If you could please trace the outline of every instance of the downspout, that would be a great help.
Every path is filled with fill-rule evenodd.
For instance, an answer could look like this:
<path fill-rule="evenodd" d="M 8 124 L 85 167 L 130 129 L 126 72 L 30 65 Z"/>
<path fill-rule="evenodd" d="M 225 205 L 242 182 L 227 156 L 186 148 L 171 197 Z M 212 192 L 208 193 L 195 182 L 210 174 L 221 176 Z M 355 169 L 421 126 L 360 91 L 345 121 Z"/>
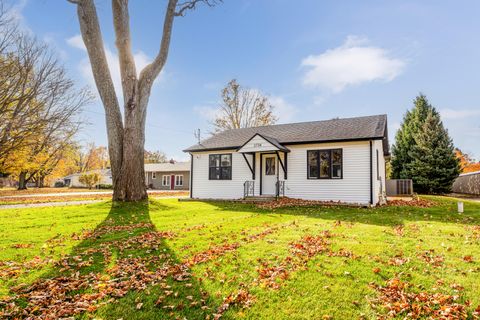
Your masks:
<path fill-rule="evenodd" d="M 369 141 L 370 159 L 370 205 L 373 205 L 373 155 L 372 157 L 373 147 L 372 140 Z"/>
<path fill-rule="evenodd" d="M 191 159 L 190 177 L 190 197 L 192 200 L 193 196 L 193 155 L 194 154 L 190 153 Z"/>

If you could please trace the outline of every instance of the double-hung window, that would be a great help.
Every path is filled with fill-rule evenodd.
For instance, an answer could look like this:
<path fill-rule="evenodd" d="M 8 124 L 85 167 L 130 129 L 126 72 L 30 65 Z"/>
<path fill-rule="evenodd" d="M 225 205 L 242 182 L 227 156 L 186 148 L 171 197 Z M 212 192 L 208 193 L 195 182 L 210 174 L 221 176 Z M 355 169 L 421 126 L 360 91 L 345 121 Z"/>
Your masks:
<path fill-rule="evenodd" d="M 232 154 L 210 154 L 209 157 L 209 180 L 232 180 Z"/>
<path fill-rule="evenodd" d="M 343 179 L 343 156 L 342 149 L 330 149 L 328 150 L 307 150 L 307 175 L 308 179 Z"/>
<path fill-rule="evenodd" d="M 163 175 L 162 178 L 162 186 L 170 186 L 170 175 Z"/>
<path fill-rule="evenodd" d="M 183 186 L 183 175 L 176 175 L 175 178 L 175 186 Z"/>

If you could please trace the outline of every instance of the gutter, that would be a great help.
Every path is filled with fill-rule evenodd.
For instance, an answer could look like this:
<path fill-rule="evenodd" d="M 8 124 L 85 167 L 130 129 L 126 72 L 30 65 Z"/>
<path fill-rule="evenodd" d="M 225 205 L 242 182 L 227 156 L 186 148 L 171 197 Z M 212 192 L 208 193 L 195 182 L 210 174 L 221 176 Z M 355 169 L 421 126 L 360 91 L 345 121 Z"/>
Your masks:
<path fill-rule="evenodd" d="M 190 198 L 193 199 L 193 155 L 194 154 L 190 153 L 191 158 L 190 179 Z"/>
<path fill-rule="evenodd" d="M 373 166 L 373 155 L 372 157 L 373 149 L 373 141 L 371 140 L 369 141 L 370 159 L 370 205 L 373 205 Z"/>

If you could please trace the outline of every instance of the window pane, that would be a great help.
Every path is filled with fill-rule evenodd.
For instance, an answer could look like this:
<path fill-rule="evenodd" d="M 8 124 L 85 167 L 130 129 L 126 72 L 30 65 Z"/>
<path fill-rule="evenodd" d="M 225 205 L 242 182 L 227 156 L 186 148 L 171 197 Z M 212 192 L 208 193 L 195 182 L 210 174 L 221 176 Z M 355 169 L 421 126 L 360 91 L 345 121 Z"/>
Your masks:
<path fill-rule="evenodd" d="M 275 175 L 276 170 L 275 167 L 275 158 L 271 157 L 267 158 L 266 159 L 265 174 L 268 175 Z"/>
<path fill-rule="evenodd" d="M 220 178 L 220 168 L 214 167 L 213 167 L 209 169 L 209 179 L 214 180 L 219 180 Z"/>
<path fill-rule="evenodd" d="M 231 178 L 231 167 L 222 167 L 221 170 L 221 179 L 224 180 L 230 180 Z"/>
<path fill-rule="evenodd" d="M 226 167 L 231 166 L 231 155 L 227 154 L 229 155 L 221 155 L 221 165 L 222 167 Z"/>
<path fill-rule="evenodd" d="M 209 166 L 212 167 L 216 167 L 220 166 L 220 155 L 210 155 L 209 158 Z"/>
<path fill-rule="evenodd" d="M 334 165 L 336 164 L 332 165 L 332 177 L 335 178 L 341 178 L 342 176 L 342 169 L 341 165 Z"/>
<path fill-rule="evenodd" d="M 308 177 L 311 178 L 318 178 L 318 168 L 317 164 L 318 152 L 316 151 L 308 151 Z"/>
<path fill-rule="evenodd" d="M 342 150 L 340 149 L 335 149 L 337 150 L 332 150 L 332 177 L 335 178 L 341 178 L 342 176 Z"/>
<path fill-rule="evenodd" d="M 330 176 L 330 151 L 321 151 L 319 152 L 320 156 L 320 177 L 323 178 L 329 178 Z"/>
<path fill-rule="evenodd" d="M 332 164 L 341 164 L 342 162 L 342 150 L 340 149 L 335 149 L 337 150 L 332 150 Z"/>

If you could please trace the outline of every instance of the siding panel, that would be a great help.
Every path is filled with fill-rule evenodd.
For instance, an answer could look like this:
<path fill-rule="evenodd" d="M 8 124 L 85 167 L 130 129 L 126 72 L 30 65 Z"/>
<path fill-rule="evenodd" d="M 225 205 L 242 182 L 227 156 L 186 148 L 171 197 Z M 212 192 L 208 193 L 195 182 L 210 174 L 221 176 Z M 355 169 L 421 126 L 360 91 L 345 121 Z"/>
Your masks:
<path fill-rule="evenodd" d="M 288 146 L 291 152 L 288 156 L 288 178 L 285 192 L 286 196 L 313 200 L 336 201 L 365 204 L 369 202 L 370 195 L 369 188 L 370 184 L 369 175 L 369 146 L 368 142 L 352 142 L 348 143 L 332 143 Z M 343 148 L 343 179 L 307 179 L 307 150 L 324 149 L 329 149 L 332 148 Z"/>
<path fill-rule="evenodd" d="M 193 193 L 192 198 L 208 199 L 238 199 L 243 198 L 243 185 L 246 180 L 252 180 L 251 172 L 242 155 L 232 150 L 227 151 L 206 153 L 193 153 L 193 183 L 192 187 Z M 226 153 L 232 153 L 232 180 L 209 180 L 208 171 L 209 173 L 209 154 L 224 154 Z"/>
<path fill-rule="evenodd" d="M 357 142 L 329 143 L 297 145 L 287 145 L 291 151 L 288 155 L 288 178 L 286 182 L 285 196 L 312 200 L 333 201 L 339 201 L 349 203 L 368 204 L 370 200 L 370 172 L 369 141 L 359 141 Z M 193 153 L 193 198 L 238 199 L 243 197 L 243 186 L 244 182 L 251 179 L 251 173 L 242 155 L 230 149 L 230 151 Z M 331 149 L 334 148 L 343 148 L 343 179 L 307 179 L 307 150 L 322 149 Z M 208 180 L 208 154 L 232 153 L 232 180 Z M 260 190 L 260 154 L 256 153 L 256 169 L 255 194 L 258 195 Z M 284 180 L 283 172 L 280 167 L 279 179 Z M 250 162 L 252 156 L 247 156 Z M 374 165 L 375 182 L 376 174 Z"/>

